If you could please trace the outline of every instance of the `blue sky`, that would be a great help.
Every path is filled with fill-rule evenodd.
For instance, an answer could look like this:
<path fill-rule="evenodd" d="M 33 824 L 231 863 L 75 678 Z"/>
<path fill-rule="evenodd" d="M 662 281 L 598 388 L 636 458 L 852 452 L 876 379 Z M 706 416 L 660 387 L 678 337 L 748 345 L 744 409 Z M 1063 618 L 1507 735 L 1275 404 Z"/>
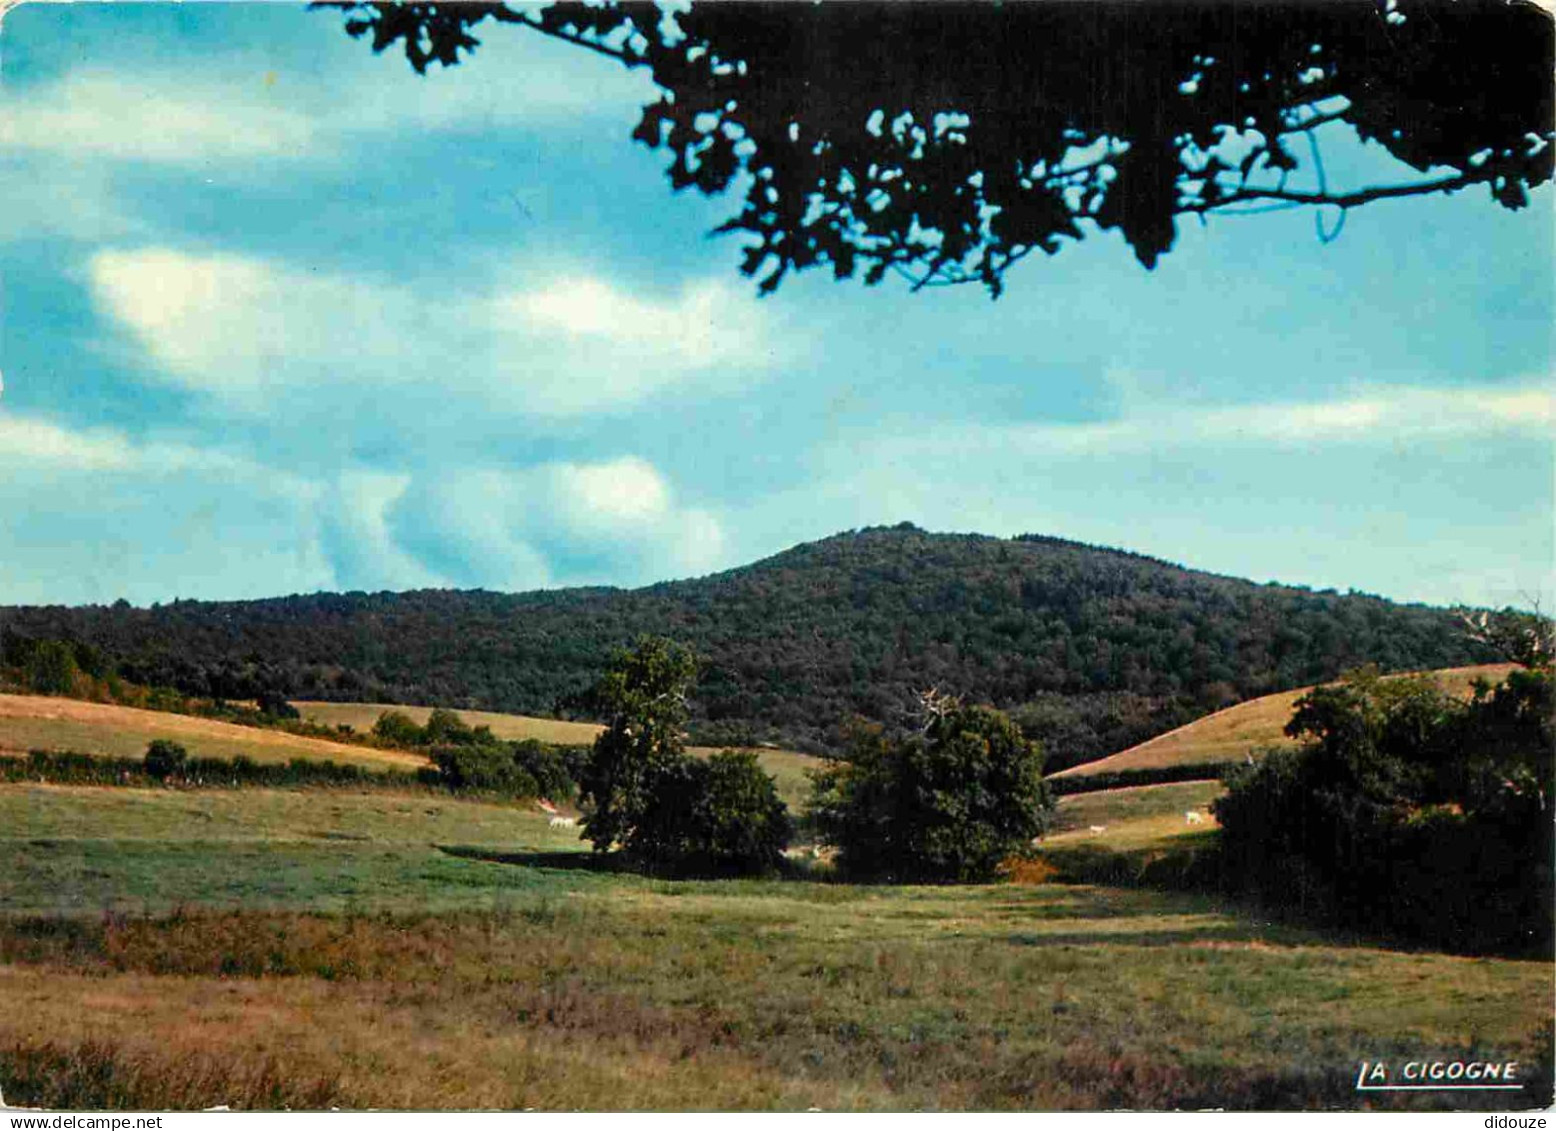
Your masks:
<path fill-rule="evenodd" d="M 639 584 L 725 569 L 843 529 L 908 520 L 934 530 L 1048 534 L 1132 549 L 1217 572 L 1443 604 L 1553 604 L 1552 193 L 1545 187 L 1522 214 L 1491 207 L 1484 193 L 1377 203 L 1353 212 L 1340 239 L 1322 245 L 1306 212 L 1185 225 L 1177 249 L 1146 273 L 1116 235 L 1102 234 L 1016 269 L 999 302 L 970 287 L 922 293 L 797 276 L 766 300 L 737 271 L 739 244 L 706 235 L 735 205 L 668 190 L 661 156 L 627 140 L 650 86 L 612 63 L 508 29 L 491 29 L 473 63 L 425 77 L 343 35 L 338 15 L 286 5 L 23 5 L 0 27 L 0 463 L 0 605 L 255 597 L 324 590 Z M 1343 143 L 1329 173 L 1346 174 Z"/>

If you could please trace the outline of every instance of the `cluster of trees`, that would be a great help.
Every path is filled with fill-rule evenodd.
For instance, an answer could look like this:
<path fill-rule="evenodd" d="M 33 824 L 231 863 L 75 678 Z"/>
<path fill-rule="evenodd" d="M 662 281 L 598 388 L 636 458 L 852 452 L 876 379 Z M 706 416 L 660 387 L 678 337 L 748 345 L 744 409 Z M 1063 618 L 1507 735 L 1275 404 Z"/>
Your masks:
<path fill-rule="evenodd" d="M 631 864 L 650 872 L 759 873 L 777 870 L 794 828 L 774 783 L 749 752 L 725 751 L 703 761 L 686 754 L 684 745 L 688 695 L 698 668 L 691 652 L 665 640 L 645 639 L 613 667 L 591 691 L 590 698 L 606 719 L 607 728 L 597 739 L 580 780 L 580 799 L 589 809 L 583 832 L 597 851 L 619 850 Z"/>
<path fill-rule="evenodd" d="M 438 780 L 452 790 L 494 793 L 507 796 L 534 797 L 566 802 L 573 799 L 584 758 L 582 748 L 550 745 L 535 739 L 507 740 L 496 737 L 487 725 L 470 727 L 456 712 L 437 707 L 422 726 L 401 711 L 386 711 L 378 718 L 371 733 L 381 744 L 406 749 L 423 749 L 434 764 Z"/>
<path fill-rule="evenodd" d="M 1008 717 L 991 708 L 965 705 L 955 698 L 924 696 L 924 721 L 917 733 L 894 736 L 861 720 L 848 750 L 815 776 L 811 812 L 820 841 L 836 849 L 839 870 L 853 878 L 944 881 L 982 880 L 1044 829 L 1052 803 L 1043 785 L 1041 752 Z M 580 800 L 588 810 L 583 829 L 597 851 L 617 850 L 632 864 L 649 872 L 758 873 L 778 869 L 794 827 L 775 785 L 750 751 L 724 751 L 704 761 L 687 755 L 683 745 L 688 695 L 696 676 L 697 664 L 689 649 L 649 637 L 628 654 L 591 690 L 590 698 L 609 720 L 580 776 Z"/>
<path fill-rule="evenodd" d="M 71 639 L 34 638 L 8 628 L 0 632 L 0 666 L 7 670 L 16 685 L 44 695 L 72 695 L 86 683 L 109 676 L 113 667 L 99 648 Z"/>
<path fill-rule="evenodd" d="M 1224 866 L 1233 882 L 1252 886 L 1267 897 L 1346 924 L 1455 949 L 1549 953 L 1552 941 L 1553 790 L 1552 751 L 1556 749 L 1556 699 L 1548 651 L 1495 687 L 1482 684 L 1468 703 L 1452 697 L 1429 679 L 1380 680 L 1374 671 L 1359 672 L 1338 685 L 1319 688 L 1300 700 L 1286 732 L 1307 741 L 1297 750 L 1272 752 L 1259 763 L 1233 772 L 1228 794 L 1215 803 Z"/>
<path fill-rule="evenodd" d="M 257 714 L 267 721 L 298 720 L 299 712 L 289 703 L 273 672 L 259 682 L 204 678 L 188 682 L 220 689 L 210 696 L 169 685 L 138 682 L 135 662 L 117 659 L 100 648 L 70 636 L 63 639 L 30 636 L 8 627 L 0 635 L 0 686 L 12 686 L 45 695 L 59 695 L 154 709 L 221 716 L 230 714 L 238 717 Z M 252 699 L 253 708 L 236 706 L 230 699 Z"/>
<path fill-rule="evenodd" d="M 700 681 L 688 699 L 688 728 L 702 745 L 752 745 L 764 741 L 819 752 L 846 748 L 840 721 L 859 715 L 897 729 L 914 727 L 916 692 L 935 685 L 1009 712 L 1048 752 L 1050 770 L 1109 754 L 1238 699 L 1335 678 L 1343 670 L 1373 661 L 1386 670 L 1419 670 L 1490 659 L 1448 610 L 1396 605 L 1375 597 L 1263 585 L 1196 572 L 1138 555 L 1035 536 L 1013 539 L 933 534 L 903 526 L 844 533 L 723 574 L 629 591 L 581 589 L 511 595 L 447 591 L 303 596 L 252 602 L 176 602 L 161 607 L 11 608 L 0 617 L 15 633 L 86 641 L 140 679 L 206 694 L 230 672 L 252 670 L 298 698 L 437 703 L 544 715 L 558 708 L 600 718 L 580 694 L 598 679 L 615 651 L 646 635 L 675 638 L 704 658 Z"/>

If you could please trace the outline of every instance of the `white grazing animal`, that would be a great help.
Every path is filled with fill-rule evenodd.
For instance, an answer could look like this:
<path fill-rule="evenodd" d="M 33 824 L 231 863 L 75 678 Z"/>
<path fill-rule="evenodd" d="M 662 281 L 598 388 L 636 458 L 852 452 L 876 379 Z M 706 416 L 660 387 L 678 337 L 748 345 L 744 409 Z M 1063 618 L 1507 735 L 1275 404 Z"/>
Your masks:
<path fill-rule="evenodd" d="M 1200 824 L 1204 823 L 1204 816 L 1197 811 L 1191 810 L 1185 812 L 1186 822 L 1189 824 Z"/>
<path fill-rule="evenodd" d="M 1106 832 L 1106 826 L 1092 825 L 1089 828 L 1092 835 L 1100 835 Z"/>
<path fill-rule="evenodd" d="M 554 828 L 572 828 L 576 827 L 576 820 L 570 817 L 552 816 L 548 823 L 549 827 Z"/>

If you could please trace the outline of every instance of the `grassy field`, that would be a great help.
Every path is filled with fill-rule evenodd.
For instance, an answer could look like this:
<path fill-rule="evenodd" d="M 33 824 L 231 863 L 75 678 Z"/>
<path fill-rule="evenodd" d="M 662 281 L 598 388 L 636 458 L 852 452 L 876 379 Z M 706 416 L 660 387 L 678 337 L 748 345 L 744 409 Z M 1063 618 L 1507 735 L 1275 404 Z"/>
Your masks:
<path fill-rule="evenodd" d="M 1207 807 L 1226 790 L 1220 781 L 1175 783 L 1114 789 L 1066 796 L 1059 800 L 1054 829 L 1037 845 L 1038 876 L 1070 882 L 1094 882 L 1136 886 L 1165 883 L 1176 886 L 1172 879 L 1214 844 L 1216 823 Z M 1192 810 L 1202 815 L 1200 823 L 1190 823 L 1185 814 Z"/>
<path fill-rule="evenodd" d="M 1185 764 L 1240 762 L 1264 748 L 1295 745 L 1283 732 L 1296 701 L 1312 688 L 1302 688 L 1243 702 L 1106 758 L 1072 767 L 1052 775 L 1056 778 L 1077 778 L 1102 773 Z M 1493 683 L 1503 679 L 1514 664 L 1495 664 L 1443 670 L 1429 674 L 1454 692 L 1468 696 L 1473 680 L 1482 677 Z"/>
<path fill-rule="evenodd" d="M 227 758 L 245 755 L 258 762 L 273 763 L 299 758 L 356 765 L 371 769 L 417 770 L 430 764 L 424 755 L 409 751 L 384 750 L 293 735 L 282 731 L 241 726 L 203 718 L 54 697 L 0 694 L 0 754 L 23 754 L 32 749 L 63 750 L 112 757 L 141 758 L 153 738 L 171 738 L 183 744 L 193 756 Z M 481 712 L 458 712 L 470 725 L 490 725 L 495 735 L 505 738 L 536 738 L 547 743 L 589 744 L 601 728 L 595 725 Z M 820 765 L 822 760 L 799 752 L 761 748 L 756 751 L 760 763 L 775 778 L 780 796 L 798 813 L 811 791 L 807 771 Z M 370 704 L 298 703 L 304 717 L 331 726 L 344 723 L 367 732 L 383 710 L 403 710 L 422 723 L 431 709 Z M 692 747 L 693 755 L 706 756 L 719 748 Z"/>
<path fill-rule="evenodd" d="M 1194 781 L 1189 782 L 1131 787 L 1068 795 L 1058 799 L 1052 833 L 1059 835 L 1076 830 L 1088 830 L 1092 826 L 1103 826 L 1111 829 L 1127 822 L 1169 816 L 1186 826 L 1185 812 L 1192 809 L 1208 814 L 1209 803 L 1226 791 L 1220 781 Z"/>
<path fill-rule="evenodd" d="M 1354 1107 L 1358 1060 L 1444 1054 L 1524 1057 L 1531 1034 L 1550 1017 L 1550 965 L 1393 951 L 1258 919 L 1205 897 L 1080 885 L 860 886 L 814 881 L 665 882 L 600 870 L 569 833 L 523 807 L 327 790 L 211 793 L 0 785 L 0 1001 L 0 1086 L 12 1102 L 129 1107 L 832 1108 Z M 1140 830 L 1207 796 L 1199 782 L 1111 799 L 1065 799 L 1070 818 L 1100 817 Z"/>
<path fill-rule="evenodd" d="M 778 794 L 788 805 L 792 814 L 798 814 L 807 806 L 811 792 L 809 772 L 826 764 L 821 758 L 798 752 L 760 748 L 755 750 L 758 761 L 766 772 L 773 776 Z M 701 756 L 706 756 L 721 748 L 693 747 L 689 752 Z"/>
<path fill-rule="evenodd" d="M 183 744 L 192 756 L 230 758 L 243 754 L 258 762 L 285 762 L 293 758 L 352 764 L 369 768 L 413 770 L 429 764 L 425 758 L 415 753 L 367 748 L 191 716 L 54 697 L 0 694 L 0 752 L 24 753 L 32 749 L 65 750 L 116 757 L 140 758 L 153 738 L 169 738 Z"/>
<path fill-rule="evenodd" d="M 552 744 L 590 745 L 603 729 L 601 725 L 491 712 L 458 710 L 459 717 L 470 726 L 488 726 L 496 737 L 513 740 L 533 739 Z M 370 731 L 383 712 L 401 711 L 423 726 L 433 708 L 367 703 L 342 703 L 298 701 L 293 704 L 305 719 L 327 725 L 349 725 L 360 732 Z M 793 810 L 797 811 L 811 790 L 807 772 L 822 765 L 821 759 L 799 752 L 757 747 L 758 759 L 769 774 L 774 776 L 780 794 Z M 704 758 L 722 747 L 690 747 L 690 753 Z"/>

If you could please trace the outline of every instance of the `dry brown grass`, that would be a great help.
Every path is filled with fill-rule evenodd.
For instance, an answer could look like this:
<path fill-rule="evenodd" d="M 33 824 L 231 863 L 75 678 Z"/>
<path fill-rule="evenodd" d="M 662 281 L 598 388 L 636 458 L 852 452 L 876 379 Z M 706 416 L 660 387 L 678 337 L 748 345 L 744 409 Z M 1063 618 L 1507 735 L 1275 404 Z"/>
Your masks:
<path fill-rule="evenodd" d="M 1003 862 L 999 869 L 999 877 L 1006 882 L 1019 885 L 1039 885 L 1054 882 L 1058 876 L 1058 869 L 1049 862 L 1039 857 L 1032 858 L 1014 857 Z"/>
<path fill-rule="evenodd" d="M 662 1107 L 675 1094 L 674 1107 L 726 1108 L 811 1107 L 834 1089 L 784 1076 L 663 1017 L 622 1011 L 618 1003 L 601 1002 L 582 1026 L 565 988 L 551 994 L 550 1016 L 533 1025 L 515 1014 L 511 995 L 466 986 L 398 987 L 395 983 L 201 977 L 167 978 L 136 973 L 80 975 L 33 968 L 0 967 L 0 996 L 9 1006 L 0 1020 L 0 1057 L 12 1062 L 42 1061 L 29 1101 L 76 1099 L 74 1106 L 124 1106 L 144 1108 L 259 1107 L 433 1109 L 542 1108 L 551 1110 Z M 48 1087 L 76 1093 L 50 1097 Z"/>
<path fill-rule="evenodd" d="M 55 697 L 0 694 L 0 750 L 23 753 L 31 749 L 67 750 L 116 757 L 140 758 L 152 738 L 168 738 L 182 743 L 193 756 L 227 758 L 243 755 L 259 762 L 284 762 L 296 758 L 351 764 L 377 769 L 416 769 L 428 764 L 422 755 L 401 751 L 375 749 L 290 734 L 284 731 L 247 727 L 199 717 Z"/>
<path fill-rule="evenodd" d="M 1277 748 L 1295 745 L 1283 732 L 1297 700 L 1312 689 L 1305 687 L 1240 703 L 1104 759 L 1072 767 L 1051 776 L 1058 778 L 1077 778 L 1103 773 L 1187 764 L 1239 762 L 1265 748 Z M 1491 682 L 1502 680 L 1514 664 L 1492 664 L 1450 669 L 1427 673 L 1457 694 L 1468 696 L 1474 679 L 1483 678 Z"/>
<path fill-rule="evenodd" d="M 1550 1009 L 1535 991 L 1549 981 L 1547 966 L 1331 945 L 1303 932 L 1271 932 L 1190 901 L 1097 889 L 1009 884 L 975 889 L 795 890 L 713 885 L 639 887 L 636 899 L 535 904 L 509 913 L 341 917 L 243 912 L 134 919 L 11 921 L 0 936 L 0 1080 L 16 1102 L 69 1099 L 76 1106 L 324 1106 L 399 1108 L 1010 1108 L 1354 1106 L 1355 1059 L 1475 1047 L 1487 1056 L 1513 1055 Z"/>

